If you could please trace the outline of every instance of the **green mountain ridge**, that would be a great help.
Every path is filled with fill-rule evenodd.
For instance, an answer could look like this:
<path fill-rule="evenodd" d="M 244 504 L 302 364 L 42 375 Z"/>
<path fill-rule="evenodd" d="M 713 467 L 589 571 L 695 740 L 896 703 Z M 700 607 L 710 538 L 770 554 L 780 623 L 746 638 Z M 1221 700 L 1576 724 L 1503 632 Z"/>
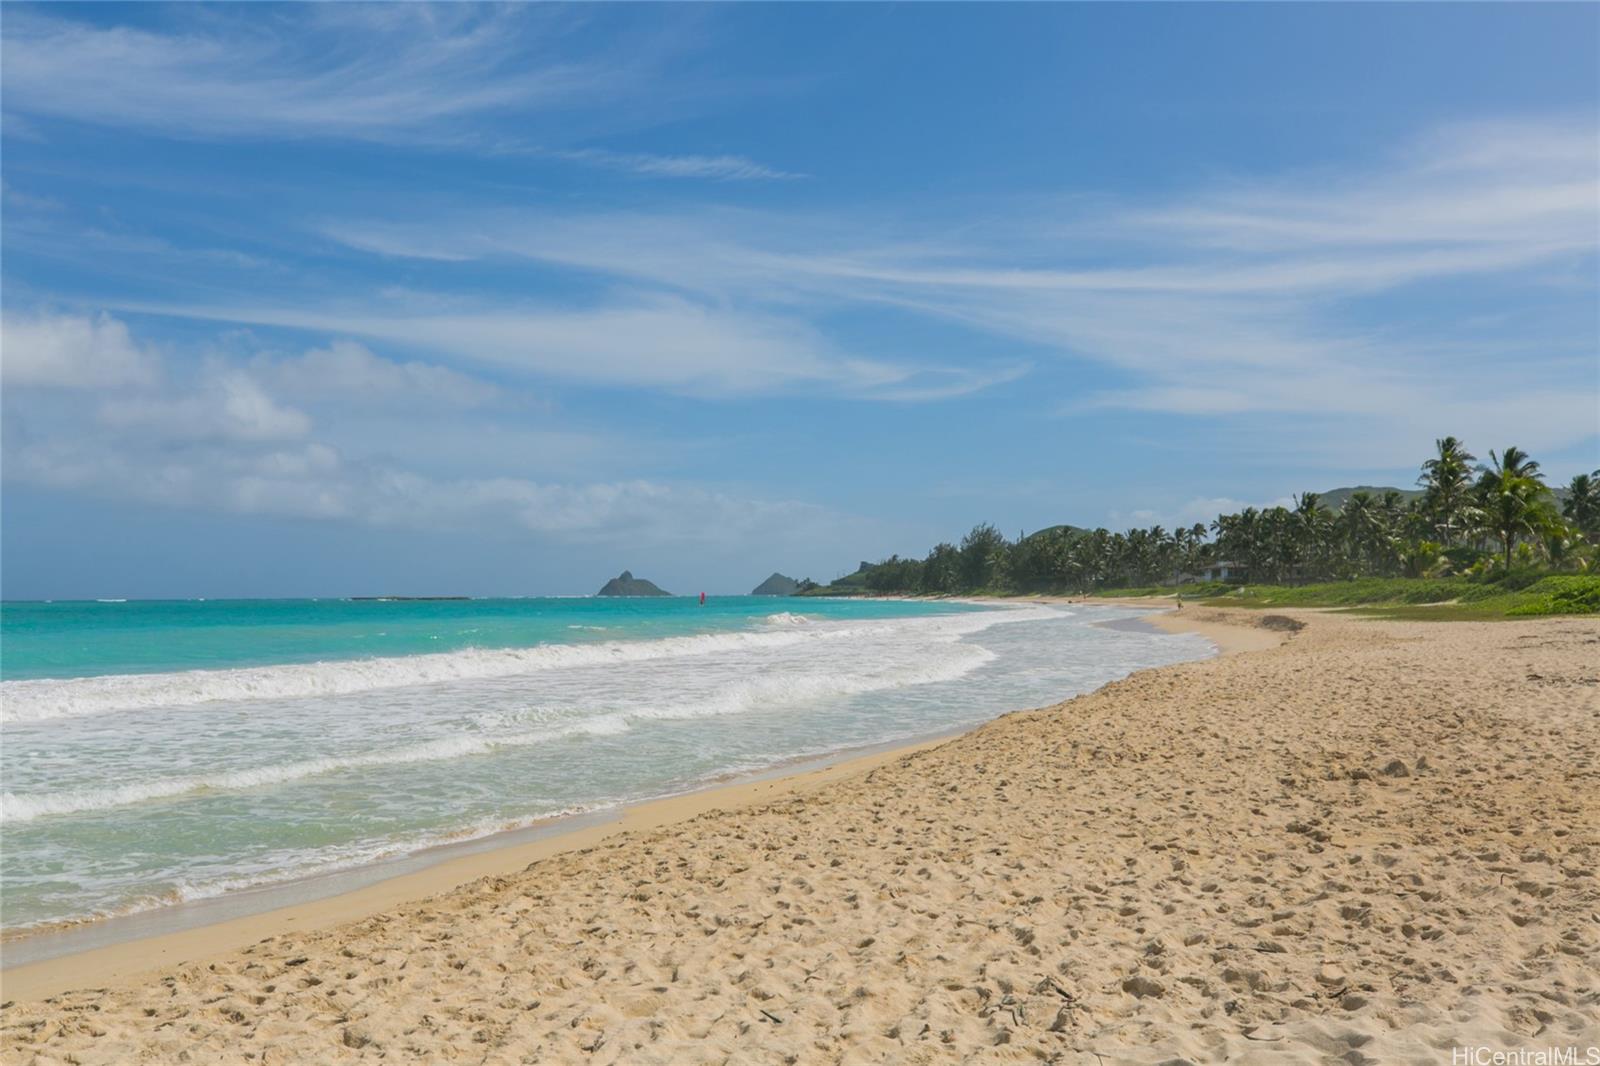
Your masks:
<path fill-rule="evenodd" d="M 1063 523 L 1046 527 L 1027 534 L 1020 539 L 1027 540 L 1057 532 L 1072 534 L 1079 534 L 1091 532 L 1088 528 Z"/>
<path fill-rule="evenodd" d="M 1319 494 L 1319 503 L 1323 508 L 1333 511 L 1340 510 L 1348 498 L 1356 492 L 1365 492 L 1380 500 L 1387 492 L 1398 492 L 1405 501 L 1421 497 L 1423 493 L 1421 489 L 1403 489 L 1387 486 L 1356 485 L 1331 489 Z"/>
<path fill-rule="evenodd" d="M 1366 492 L 1376 498 L 1381 498 L 1388 492 L 1399 492 L 1403 502 L 1419 499 L 1425 494 L 1421 488 L 1402 489 L 1388 486 L 1357 485 L 1332 489 L 1320 494 L 1319 503 L 1322 508 L 1332 511 L 1340 510 L 1348 498 L 1356 492 Z M 1559 502 L 1564 502 L 1568 494 L 1565 486 L 1549 486 L 1548 491 Z"/>

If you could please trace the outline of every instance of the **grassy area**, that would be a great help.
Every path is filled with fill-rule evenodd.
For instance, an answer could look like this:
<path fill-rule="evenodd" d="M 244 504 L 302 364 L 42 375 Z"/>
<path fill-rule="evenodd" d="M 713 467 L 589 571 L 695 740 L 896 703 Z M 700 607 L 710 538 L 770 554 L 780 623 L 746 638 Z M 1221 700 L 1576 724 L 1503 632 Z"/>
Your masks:
<path fill-rule="evenodd" d="M 1210 598 L 1207 602 L 1220 606 L 1267 607 L 1326 607 L 1350 609 L 1366 615 L 1400 619 L 1456 620 L 1600 613 L 1600 575 L 1555 575 L 1497 582 L 1476 581 L 1463 578 L 1420 579 L 1376 578 L 1293 587 L 1245 586 Z"/>
<path fill-rule="evenodd" d="M 1221 596 L 1232 591 L 1235 586 L 1220 582 L 1189 583 L 1175 587 L 1171 585 L 1108 589 L 1094 591 L 1093 596 L 1109 598 L 1170 596 L 1181 595 L 1186 598 L 1199 599 Z"/>
<path fill-rule="evenodd" d="M 1370 578 L 1296 586 L 1249 585 L 1240 587 L 1217 582 L 1096 590 L 1093 596 L 1109 598 L 1166 597 L 1181 594 L 1184 599 L 1219 606 L 1259 608 L 1330 607 L 1370 616 L 1395 619 L 1476 620 L 1553 615 L 1600 613 L 1600 575 L 1544 575 L 1523 570 L 1496 581 L 1464 578 Z M 859 583 L 840 583 L 810 595 L 877 595 Z M 960 594 L 972 596 L 1025 597 L 1032 594 L 1006 590 L 980 590 Z"/>

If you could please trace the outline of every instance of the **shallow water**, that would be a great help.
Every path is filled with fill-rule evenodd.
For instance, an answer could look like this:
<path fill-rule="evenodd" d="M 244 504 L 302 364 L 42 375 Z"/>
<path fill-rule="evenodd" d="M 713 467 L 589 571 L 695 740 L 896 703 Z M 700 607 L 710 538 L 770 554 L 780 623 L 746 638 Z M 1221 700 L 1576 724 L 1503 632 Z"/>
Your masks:
<path fill-rule="evenodd" d="M 245 608 L 155 610 L 160 619 L 107 620 L 104 613 L 141 606 L 106 604 L 36 624 L 14 677 L 12 605 L 7 605 L 0 855 L 1 917 L 9 928 L 116 913 L 357 865 L 446 841 L 483 835 L 564 812 L 589 810 L 689 788 L 710 779 L 804 756 L 938 733 L 1082 692 L 1138 669 L 1209 654 L 1199 637 L 1113 630 L 1091 624 L 1135 615 L 1119 608 L 775 600 L 727 597 L 698 608 L 693 601 L 527 600 L 264 608 L 253 645 Z M 173 669 L 204 658 L 211 670 Z M 40 678 L 48 661 L 65 676 Z M 58 649 L 40 637 L 53 624 Z"/>

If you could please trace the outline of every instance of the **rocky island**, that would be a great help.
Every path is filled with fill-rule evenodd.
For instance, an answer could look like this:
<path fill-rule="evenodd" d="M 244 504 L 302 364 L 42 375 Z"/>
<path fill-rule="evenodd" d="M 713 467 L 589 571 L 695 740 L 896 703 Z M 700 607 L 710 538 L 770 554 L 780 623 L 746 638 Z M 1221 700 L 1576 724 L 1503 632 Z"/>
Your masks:
<path fill-rule="evenodd" d="M 636 578 L 628 570 L 624 570 L 619 576 L 608 581 L 596 595 L 603 597 L 611 597 L 670 596 L 671 594 L 657 586 L 649 580 Z"/>
<path fill-rule="evenodd" d="M 800 587 L 801 582 L 775 571 L 772 575 L 751 591 L 751 595 L 758 596 L 789 596 L 794 594 Z"/>

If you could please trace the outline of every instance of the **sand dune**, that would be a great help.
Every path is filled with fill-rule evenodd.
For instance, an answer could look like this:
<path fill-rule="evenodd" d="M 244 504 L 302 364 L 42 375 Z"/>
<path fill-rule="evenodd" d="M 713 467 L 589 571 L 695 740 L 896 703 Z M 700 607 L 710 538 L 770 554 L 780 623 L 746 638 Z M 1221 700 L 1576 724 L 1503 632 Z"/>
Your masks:
<path fill-rule="evenodd" d="M 286 933 L 247 950 L 122 987 L 6 1006 L 4 1062 L 333 1062 L 371 1059 L 506 1063 L 1167 1062 L 1447 1063 L 1456 1044 L 1519 1048 L 1600 1041 L 1600 621 L 1401 624 L 1297 613 L 1308 626 L 1273 648 L 1146 672 L 1060 706 L 1020 713 L 825 788 L 613 840 L 321 933 Z M 1184 623 L 1237 626 L 1239 619 L 1187 608 Z"/>

